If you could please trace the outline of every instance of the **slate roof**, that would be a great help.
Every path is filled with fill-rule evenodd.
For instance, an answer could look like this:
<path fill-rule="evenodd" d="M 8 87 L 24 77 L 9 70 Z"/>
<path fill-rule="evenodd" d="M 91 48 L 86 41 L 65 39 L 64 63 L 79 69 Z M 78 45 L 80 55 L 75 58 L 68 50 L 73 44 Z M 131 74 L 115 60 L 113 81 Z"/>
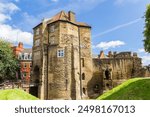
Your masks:
<path fill-rule="evenodd" d="M 20 53 L 32 53 L 32 49 L 28 48 L 26 48 Z"/>

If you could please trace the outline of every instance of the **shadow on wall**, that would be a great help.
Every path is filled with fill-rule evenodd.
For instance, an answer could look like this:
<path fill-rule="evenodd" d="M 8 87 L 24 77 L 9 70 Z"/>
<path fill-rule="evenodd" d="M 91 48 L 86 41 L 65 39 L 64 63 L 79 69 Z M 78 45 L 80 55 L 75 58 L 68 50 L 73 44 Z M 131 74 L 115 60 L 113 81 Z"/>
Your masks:
<path fill-rule="evenodd" d="M 103 89 L 103 80 L 102 82 L 103 78 L 102 73 L 98 72 L 94 72 L 96 73 L 93 73 L 93 75 L 92 79 L 88 82 L 87 86 L 87 90 L 89 98 L 93 99 L 97 98 L 101 93 L 102 95 Z"/>
<path fill-rule="evenodd" d="M 40 80 L 39 81 L 40 75 L 40 71 L 38 66 L 35 66 L 34 69 L 33 73 L 34 72 L 33 74 L 34 80 L 33 82 L 32 80 L 33 86 L 30 86 L 30 88 L 29 93 L 37 97 L 38 97 L 38 92 Z"/>

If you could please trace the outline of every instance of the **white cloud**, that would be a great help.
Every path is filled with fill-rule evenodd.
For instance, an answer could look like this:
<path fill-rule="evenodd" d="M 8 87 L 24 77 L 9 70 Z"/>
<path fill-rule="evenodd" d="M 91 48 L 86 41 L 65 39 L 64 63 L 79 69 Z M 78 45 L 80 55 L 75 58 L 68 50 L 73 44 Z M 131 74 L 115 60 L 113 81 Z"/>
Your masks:
<path fill-rule="evenodd" d="M 147 52 L 146 52 L 144 48 L 139 48 L 137 52 L 139 55 L 141 59 L 142 57 L 142 61 L 143 65 L 147 65 L 150 64 L 150 54 Z"/>
<path fill-rule="evenodd" d="M 14 12 L 19 10 L 19 9 L 15 4 L 11 3 L 1 3 L 0 1 L 0 23 L 3 23 L 7 20 L 11 20 L 11 16 Z"/>
<path fill-rule="evenodd" d="M 18 42 L 23 42 L 23 43 L 28 45 L 32 45 L 32 39 L 33 35 L 31 33 L 22 31 L 22 30 L 15 28 L 7 24 L 6 23 L 7 20 L 11 20 L 11 16 L 16 12 L 14 11 L 18 11 L 19 9 L 15 4 L 11 3 L 4 3 L 0 2 L 0 38 L 4 39 L 13 43 Z"/>
<path fill-rule="evenodd" d="M 7 20 L 11 20 L 11 17 L 7 15 L 1 14 L 0 12 L 0 23 L 3 23 Z"/>
<path fill-rule="evenodd" d="M 13 3 L 4 3 L 0 2 L 0 13 L 5 13 L 10 14 L 15 12 L 16 11 L 21 10 Z"/>
<path fill-rule="evenodd" d="M 139 51 L 137 52 L 141 53 L 145 53 L 145 52 L 144 48 L 141 48 L 137 50 Z"/>
<path fill-rule="evenodd" d="M 119 47 L 123 45 L 124 45 L 126 44 L 122 41 L 116 40 L 116 41 L 102 42 L 101 42 L 98 44 L 92 47 L 95 48 L 99 48 L 105 50 L 111 48 Z"/>
<path fill-rule="evenodd" d="M 95 35 L 93 35 L 93 38 L 95 38 L 106 34 L 117 30 L 121 28 L 123 28 L 129 26 L 138 22 L 141 21 L 141 18 L 137 18 L 139 19 L 136 19 L 127 23 L 116 26 L 107 30 Z"/>
<path fill-rule="evenodd" d="M 143 64 L 144 65 L 149 65 L 150 63 L 150 54 L 142 56 L 141 56 Z"/>
<path fill-rule="evenodd" d="M 18 42 L 22 42 L 27 45 L 32 45 L 33 42 L 32 41 L 33 35 L 31 33 L 22 31 L 19 29 L 15 29 L 9 25 L 4 24 L 0 24 L 1 34 L 0 32 L 0 37 L 2 37 L 4 39 L 13 43 Z"/>

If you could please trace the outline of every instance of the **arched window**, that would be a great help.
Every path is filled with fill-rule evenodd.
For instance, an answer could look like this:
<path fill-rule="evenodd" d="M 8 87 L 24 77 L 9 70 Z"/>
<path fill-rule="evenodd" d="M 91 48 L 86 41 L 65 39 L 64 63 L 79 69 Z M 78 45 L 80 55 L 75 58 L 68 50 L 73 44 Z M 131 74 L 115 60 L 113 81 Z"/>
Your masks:
<path fill-rule="evenodd" d="M 108 69 L 106 69 L 105 74 L 106 80 L 107 80 L 111 79 L 110 72 Z"/>
<path fill-rule="evenodd" d="M 28 54 L 28 60 L 30 60 L 30 54 Z"/>
<path fill-rule="evenodd" d="M 99 93 L 100 89 L 100 85 L 99 84 L 95 84 L 94 87 L 94 91 L 95 93 Z"/>
<path fill-rule="evenodd" d="M 109 84 L 107 82 L 106 86 L 109 87 Z"/>
<path fill-rule="evenodd" d="M 22 55 L 22 60 L 24 60 L 24 52 Z"/>
<path fill-rule="evenodd" d="M 82 80 L 85 80 L 85 73 L 82 73 Z"/>
<path fill-rule="evenodd" d="M 86 90 L 87 89 L 83 88 L 83 94 L 87 95 L 86 94 Z"/>
<path fill-rule="evenodd" d="M 24 56 L 24 60 L 28 60 L 28 53 L 25 53 Z"/>

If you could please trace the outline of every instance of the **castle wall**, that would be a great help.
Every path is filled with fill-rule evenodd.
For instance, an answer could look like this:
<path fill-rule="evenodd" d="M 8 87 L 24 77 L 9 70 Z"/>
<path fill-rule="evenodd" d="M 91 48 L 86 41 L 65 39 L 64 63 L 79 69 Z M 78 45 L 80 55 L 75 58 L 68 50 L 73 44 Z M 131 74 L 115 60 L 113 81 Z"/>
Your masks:
<path fill-rule="evenodd" d="M 142 67 L 141 63 L 141 59 L 140 58 L 129 55 L 123 56 L 125 55 L 119 54 L 118 56 L 114 56 L 109 58 L 104 58 L 100 59 L 100 58 L 93 59 L 93 74 L 96 75 L 93 79 L 93 85 L 96 85 L 98 81 L 100 85 L 101 85 L 99 90 L 100 90 L 97 94 L 97 96 L 106 91 L 106 90 L 113 89 L 111 88 L 115 87 L 128 79 L 136 77 L 140 77 L 141 75 L 142 74 L 138 73 Z M 106 72 L 108 71 L 108 77 L 106 73 Z M 94 96 L 94 92 L 93 90 L 93 94 Z M 96 98 L 96 93 L 95 96 Z"/>
<path fill-rule="evenodd" d="M 105 56 L 103 52 L 101 52 L 100 57 L 92 59 L 91 46 L 91 30 L 90 26 L 89 26 L 84 23 L 80 23 L 75 21 L 75 14 L 68 15 L 62 11 L 51 19 L 47 21 L 46 19 L 40 24 L 34 28 L 33 55 L 33 66 L 32 82 L 36 84 L 34 89 L 38 92 L 37 96 L 41 99 L 82 99 L 95 98 L 101 94 L 105 91 L 110 89 L 118 85 L 126 80 L 130 78 L 144 76 L 148 76 L 149 72 L 142 70 L 141 59 L 137 57 L 137 55 L 135 52 L 132 56 L 130 52 L 122 52 L 118 54 L 109 52 L 108 56 Z M 70 20 L 71 15 L 73 19 Z"/>

